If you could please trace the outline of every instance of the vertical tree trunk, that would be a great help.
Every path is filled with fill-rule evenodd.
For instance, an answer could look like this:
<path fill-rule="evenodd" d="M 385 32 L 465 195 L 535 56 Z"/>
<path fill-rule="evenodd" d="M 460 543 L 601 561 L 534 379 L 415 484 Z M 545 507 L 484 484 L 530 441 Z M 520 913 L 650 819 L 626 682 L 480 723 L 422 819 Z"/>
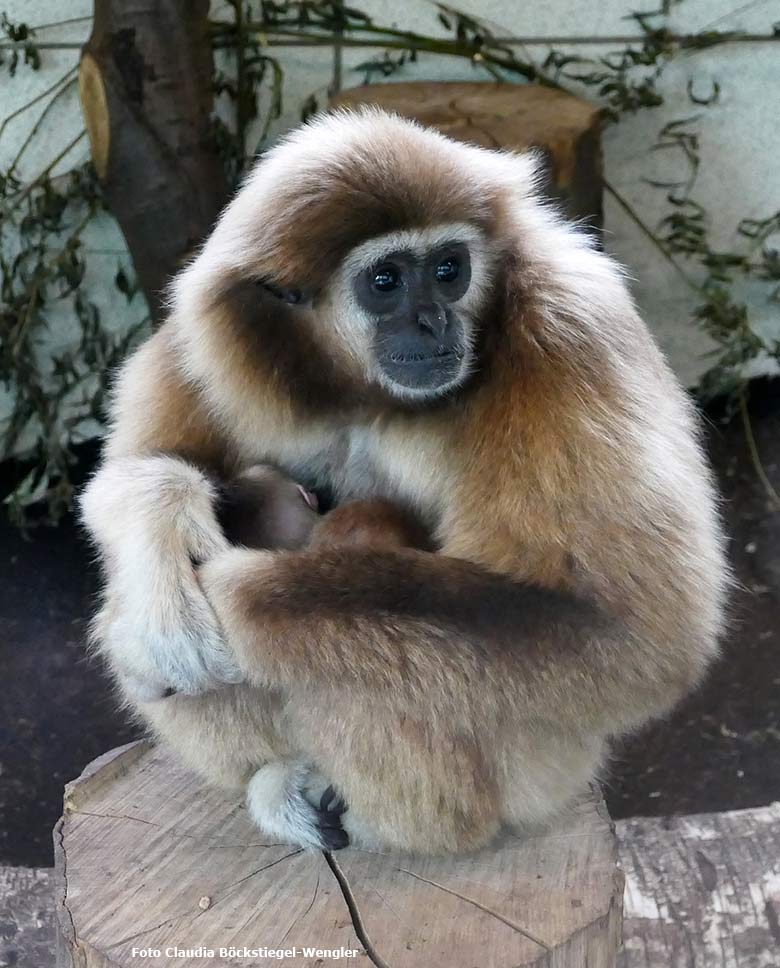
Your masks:
<path fill-rule="evenodd" d="M 208 130 L 212 103 L 213 60 L 208 31 L 208 0 L 95 0 L 93 31 L 82 52 L 79 81 L 82 106 L 91 143 L 92 156 L 110 208 L 119 221 L 154 318 L 160 319 L 165 284 L 196 244 L 207 233 L 227 196 L 227 181 Z"/>

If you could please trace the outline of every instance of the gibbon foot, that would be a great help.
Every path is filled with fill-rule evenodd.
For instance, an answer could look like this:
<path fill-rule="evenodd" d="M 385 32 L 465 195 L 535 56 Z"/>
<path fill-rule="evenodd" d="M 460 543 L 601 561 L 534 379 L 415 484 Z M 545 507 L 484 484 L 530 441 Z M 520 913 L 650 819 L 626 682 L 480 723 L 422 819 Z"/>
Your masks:
<path fill-rule="evenodd" d="M 325 790 L 320 798 L 317 812 L 319 817 L 324 840 L 328 843 L 328 849 L 333 850 L 341 849 L 349 845 L 349 836 L 343 828 L 341 818 L 344 813 L 348 810 L 348 806 L 336 792 L 330 784 Z"/>
<path fill-rule="evenodd" d="M 248 784 L 247 793 L 247 805 L 252 819 L 263 831 L 284 841 L 296 844 L 307 849 L 339 850 L 349 845 L 349 838 L 341 823 L 341 816 L 347 808 L 333 790 L 307 764 L 298 762 L 277 762 L 268 764 L 256 772 Z M 313 804 L 309 798 L 313 788 L 327 787 Z"/>

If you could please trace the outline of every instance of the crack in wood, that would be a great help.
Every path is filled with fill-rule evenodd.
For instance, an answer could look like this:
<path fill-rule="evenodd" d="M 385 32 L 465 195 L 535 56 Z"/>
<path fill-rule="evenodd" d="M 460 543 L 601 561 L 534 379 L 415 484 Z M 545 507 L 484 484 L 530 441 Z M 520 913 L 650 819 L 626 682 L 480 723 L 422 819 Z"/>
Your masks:
<path fill-rule="evenodd" d="M 55 863 L 58 859 L 61 864 L 62 890 L 58 900 L 67 917 L 67 929 L 63 933 L 67 942 L 75 946 L 77 944 L 75 924 L 68 901 L 68 887 L 67 856 L 64 845 L 64 831 L 65 817 L 60 817 L 55 826 L 53 832 L 55 847 Z"/>
<path fill-rule="evenodd" d="M 121 814 L 107 814 L 91 812 L 82 810 L 75 809 L 70 812 L 72 816 L 87 816 L 102 819 L 126 820 L 152 826 L 160 830 L 160 825 L 131 815 Z"/>
<path fill-rule="evenodd" d="M 234 843 L 224 843 L 186 833 L 176 833 L 177 839 L 187 839 L 202 844 L 210 849 L 239 849 L 262 848 L 272 848 L 284 845 L 278 842 Z M 158 829 L 162 829 L 161 825 L 141 818 L 126 814 L 115 814 L 99 813 L 74 809 L 68 813 L 73 816 L 84 816 L 102 819 L 126 820 L 152 826 Z"/>
<path fill-rule="evenodd" d="M 503 923 L 547 951 L 553 951 L 552 947 L 520 925 L 500 913 L 495 911 L 478 901 L 457 891 L 406 869 L 398 868 L 400 872 L 435 887 L 472 905 Z"/>
<path fill-rule="evenodd" d="M 317 877 L 314 892 L 311 900 L 308 906 L 304 912 L 296 916 L 278 943 L 278 947 L 281 947 L 293 929 L 299 923 L 306 918 L 311 911 L 318 895 L 320 884 L 320 871 L 318 867 L 317 872 Z M 243 928 L 248 924 L 249 920 L 241 927 Z"/>
<path fill-rule="evenodd" d="M 303 848 L 298 848 L 267 864 L 266 864 L 248 874 L 226 887 L 221 893 L 214 897 L 211 904 L 207 910 L 212 911 L 215 906 L 226 897 L 233 893 L 239 886 L 248 880 L 290 858 L 303 853 Z M 202 911 L 197 915 L 200 917 L 208 911 Z"/>

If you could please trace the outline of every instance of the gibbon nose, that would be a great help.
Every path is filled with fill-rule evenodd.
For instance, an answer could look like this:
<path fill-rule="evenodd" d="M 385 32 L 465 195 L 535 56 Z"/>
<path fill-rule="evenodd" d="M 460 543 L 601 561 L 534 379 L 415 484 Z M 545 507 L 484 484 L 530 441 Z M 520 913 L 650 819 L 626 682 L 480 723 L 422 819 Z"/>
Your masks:
<path fill-rule="evenodd" d="M 417 311 L 417 324 L 419 328 L 438 339 L 443 337 L 448 327 L 448 322 L 445 309 L 438 303 L 419 305 Z"/>

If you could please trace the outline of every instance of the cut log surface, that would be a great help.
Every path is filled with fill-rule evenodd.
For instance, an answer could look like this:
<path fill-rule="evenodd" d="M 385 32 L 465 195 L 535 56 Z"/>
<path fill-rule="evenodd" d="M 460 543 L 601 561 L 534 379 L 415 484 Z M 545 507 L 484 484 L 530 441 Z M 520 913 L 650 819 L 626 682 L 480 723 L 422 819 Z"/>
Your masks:
<path fill-rule="evenodd" d="M 349 848 L 330 856 L 302 851 L 266 838 L 253 827 L 239 798 L 205 786 L 164 751 L 141 742 L 116 750 L 96 761 L 66 789 L 64 814 L 55 831 L 57 883 L 58 965 L 85 968 L 133 965 L 327 965 L 341 951 L 341 963 L 409 968 L 524 968 L 606 968 L 614 965 L 620 936 L 623 881 L 618 869 L 616 841 L 602 801 L 591 798 L 574 809 L 550 832 L 522 838 L 508 835 L 491 848 L 463 858 L 427 858 Z M 264 948 L 291 952 L 270 958 Z"/>
<path fill-rule="evenodd" d="M 435 128 L 451 138 L 489 148 L 521 150 L 537 148 L 545 155 L 549 176 L 548 193 L 560 200 L 571 217 L 586 219 L 591 225 L 600 226 L 602 221 L 602 166 L 599 107 L 560 91 L 535 85 L 482 82 L 410 82 L 369 85 L 346 90 L 333 99 L 333 106 L 352 107 L 375 105 Z"/>

